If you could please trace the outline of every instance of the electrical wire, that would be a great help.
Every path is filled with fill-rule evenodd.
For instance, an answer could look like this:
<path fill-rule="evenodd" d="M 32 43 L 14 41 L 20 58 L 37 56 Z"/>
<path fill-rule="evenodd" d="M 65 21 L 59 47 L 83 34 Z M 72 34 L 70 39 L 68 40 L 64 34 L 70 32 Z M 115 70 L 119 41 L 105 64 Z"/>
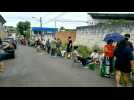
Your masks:
<path fill-rule="evenodd" d="M 57 19 L 58 18 L 66 14 L 68 12 L 64 12 L 55 17 L 44 23 L 46 24 Z"/>

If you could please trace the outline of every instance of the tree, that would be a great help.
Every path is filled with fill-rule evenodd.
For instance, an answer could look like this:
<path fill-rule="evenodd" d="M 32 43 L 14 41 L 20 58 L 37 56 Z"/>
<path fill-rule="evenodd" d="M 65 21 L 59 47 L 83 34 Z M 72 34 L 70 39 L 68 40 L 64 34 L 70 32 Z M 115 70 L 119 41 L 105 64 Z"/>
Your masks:
<path fill-rule="evenodd" d="M 9 33 L 16 33 L 16 28 L 12 26 L 5 26 L 5 27 Z"/>
<path fill-rule="evenodd" d="M 29 37 L 30 39 L 30 33 L 31 23 L 27 21 L 23 22 L 19 21 L 21 22 L 18 22 L 17 27 L 17 32 L 21 35 L 22 35 L 28 39 Z"/>
<path fill-rule="evenodd" d="M 60 27 L 60 32 L 61 30 L 65 30 L 65 29 L 62 25 L 62 27 Z"/>

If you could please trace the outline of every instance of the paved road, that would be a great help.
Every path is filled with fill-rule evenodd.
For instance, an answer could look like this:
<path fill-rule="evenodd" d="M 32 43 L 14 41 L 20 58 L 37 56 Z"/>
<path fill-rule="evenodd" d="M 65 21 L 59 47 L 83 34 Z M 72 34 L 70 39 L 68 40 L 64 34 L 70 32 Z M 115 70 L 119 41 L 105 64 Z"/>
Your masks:
<path fill-rule="evenodd" d="M 28 47 L 19 47 L 19 48 L 16 52 L 17 57 L 16 58 L 16 59 L 6 61 L 6 69 L 4 73 L 0 73 L 0 86 L 3 87 L 12 87 L 10 86 L 17 87 L 61 87 L 113 87 L 114 85 L 114 81 L 111 79 L 102 78 L 93 71 L 86 69 L 82 68 L 80 64 L 73 64 L 72 61 L 63 59 L 62 58 L 52 57 L 50 55 L 42 54 L 44 55 L 39 55 L 36 51 L 35 49 Z"/>

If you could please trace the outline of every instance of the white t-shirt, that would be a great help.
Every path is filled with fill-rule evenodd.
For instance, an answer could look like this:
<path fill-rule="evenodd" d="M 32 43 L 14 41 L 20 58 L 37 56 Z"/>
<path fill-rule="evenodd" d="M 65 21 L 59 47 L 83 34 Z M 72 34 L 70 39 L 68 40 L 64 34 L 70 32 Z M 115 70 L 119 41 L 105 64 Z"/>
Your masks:
<path fill-rule="evenodd" d="M 90 56 L 91 58 L 95 59 L 99 59 L 99 57 L 98 53 L 93 52 Z"/>

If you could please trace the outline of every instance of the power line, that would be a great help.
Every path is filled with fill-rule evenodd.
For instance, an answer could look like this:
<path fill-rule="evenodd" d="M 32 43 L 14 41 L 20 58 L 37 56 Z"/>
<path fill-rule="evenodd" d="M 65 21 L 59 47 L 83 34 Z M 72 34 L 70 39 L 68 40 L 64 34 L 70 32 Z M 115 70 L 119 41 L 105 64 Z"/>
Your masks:
<path fill-rule="evenodd" d="M 64 12 L 55 17 L 44 23 L 46 24 L 52 21 L 53 21 L 58 18 L 66 14 L 66 12 Z"/>
<path fill-rule="evenodd" d="M 88 23 L 88 21 L 76 20 L 57 20 L 55 21 L 62 22 L 79 22 Z"/>

